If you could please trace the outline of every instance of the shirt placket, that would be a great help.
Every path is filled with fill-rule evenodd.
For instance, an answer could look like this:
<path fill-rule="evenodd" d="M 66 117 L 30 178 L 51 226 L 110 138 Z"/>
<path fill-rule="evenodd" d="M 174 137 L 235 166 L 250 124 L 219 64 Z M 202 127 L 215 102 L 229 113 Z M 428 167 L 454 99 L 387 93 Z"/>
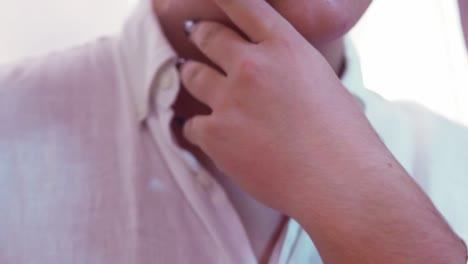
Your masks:
<path fill-rule="evenodd" d="M 202 223 L 206 231 L 220 250 L 223 263 L 256 263 L 256 259 L 249 241 L 247 234 L 238 214 L 222 188 L 204 168 L 200 166 L 192 154 L 180 148 L 174 140 L 170 126 L 173 115 L 172 105 L 178 93 L 180 84 L 177 71 L 172 61 L 160 70 L 153 87 L 155 89 L 153 106 L 147 122 L 154 139 L 160 150 L 171 173 L 191 207 Z"/>

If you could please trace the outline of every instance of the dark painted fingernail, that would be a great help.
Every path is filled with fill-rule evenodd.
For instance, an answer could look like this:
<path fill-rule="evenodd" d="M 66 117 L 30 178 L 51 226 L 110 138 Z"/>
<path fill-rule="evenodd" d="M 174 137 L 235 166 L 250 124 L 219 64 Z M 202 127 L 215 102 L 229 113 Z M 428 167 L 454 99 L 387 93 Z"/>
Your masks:
<path fill-rule="evenodd" d="M 182 65 L 186 63 L 186 59 L 182 58 L 178 58 L 176 62 L 176 65 L 177 69 L 181 70 L 179 69 L 183 66 Z"/>
<path fill-rule="evenodd" d="M 187 36 L 190 36 L 192 32 L 194 25 L 195 27 L 196 22 L 192 20 L 186 20 L 184 23 L 184 31 Z"/>

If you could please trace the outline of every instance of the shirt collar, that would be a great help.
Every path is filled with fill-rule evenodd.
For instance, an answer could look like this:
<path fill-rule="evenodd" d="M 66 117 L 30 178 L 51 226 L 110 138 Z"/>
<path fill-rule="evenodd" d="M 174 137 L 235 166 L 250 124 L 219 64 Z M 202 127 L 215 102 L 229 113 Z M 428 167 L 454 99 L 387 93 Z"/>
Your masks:
<path fill-rule="evenodd" d="M 347 36 L 345 39 L 345 52 L 346 62 L 344 71 L 341 77 L 342 82 L 347 89 L 356 97 L 361 97 L 364 90 L 364 86 L 361 69 L 360 62 L 358 55 L 351 40 Z"/>
<path fill-rule="evenodd" d="M 118 39 L 117 49 L 121 60 L 123 80 L 124 85 L 128 86 L 136 108 L 139 120 L 144 120 L 149 113 L 152 102 L 151 97 L 153 94 L 152 88 L 154 79 L 165 64 L 176 59 L 176 53 L 165 36 L 161 27 L 154 13 L 152 0 L 140 0 L 133 12 L 127 21 Z"/>
<path fill-rule="evenodd" d="M 122 82 L 129 88 L 140 121 L 143 121 L 147 116 L 153 101 L 151 97 L 156 94 L 153 90 L 153 81 L 165 64 L 171 61 L 175 62 L 177 55 L 165 35 L 154 13 L 152 0 L 140 0 L 133 12 L 125 24 L 123 30 L 118 39 L 118 50 L 122 63 Z M 362 95 L 365 89 L 364 88 L 358 56 L 350 40 L 346 38 L 345 43 L 346 66 L 343 74 L 341 78 L 343 83 L 358 100 L 362 103 Z"/>

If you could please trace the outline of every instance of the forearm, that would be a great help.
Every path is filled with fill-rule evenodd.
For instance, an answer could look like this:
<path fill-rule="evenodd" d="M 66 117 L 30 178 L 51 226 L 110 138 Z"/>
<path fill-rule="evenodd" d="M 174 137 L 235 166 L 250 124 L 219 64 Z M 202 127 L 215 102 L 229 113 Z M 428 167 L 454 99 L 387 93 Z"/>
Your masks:
<path fill-rule="evenodd" d="M 368 151 L 362 152 L 343 160 L 335 159 L 325 177 L 315 177 L 312 185 L 308 186 L 307 202 L 302 205 L 303 210 L 296 217 L 313 239 L 325 263 L 367 263 L 456 264 L 466 263 L 466 250 L 464 244 L 453 232 L 427 197 L 386 149 L 383 148 L 363 159 Z M 334 176 L 328 173 L 340 174 Z"/>

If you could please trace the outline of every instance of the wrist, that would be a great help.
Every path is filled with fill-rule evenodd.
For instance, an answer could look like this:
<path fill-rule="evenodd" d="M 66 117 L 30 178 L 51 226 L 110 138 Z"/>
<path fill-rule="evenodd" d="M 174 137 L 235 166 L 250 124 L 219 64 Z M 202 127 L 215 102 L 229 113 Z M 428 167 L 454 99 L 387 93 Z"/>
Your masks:
<path fill-rule="evenodd" d="M 411 181 L 405 171 L 392 155 L 379 140 L 363 140 L 359 141 L 352 138 L 345 142 L 341 141 L 338 146 L 326 146 L 324 150 L 316 151 L 321 153 L 320 157 L 315 157 L 304 166 L 300 166 L 294 173 L 301 175 L 309 175 L 297 186 L 295 206 L 291 214 L 298 219 L 305 218 L 309 219 L 309 215 L 313 216 L 317 214 L 322 215 L 326 211 L 334 206 L 352 208 L 356 211 L 363 209 L 382 194 L 382 187 L 388 185 L 407 184 Z"/>

